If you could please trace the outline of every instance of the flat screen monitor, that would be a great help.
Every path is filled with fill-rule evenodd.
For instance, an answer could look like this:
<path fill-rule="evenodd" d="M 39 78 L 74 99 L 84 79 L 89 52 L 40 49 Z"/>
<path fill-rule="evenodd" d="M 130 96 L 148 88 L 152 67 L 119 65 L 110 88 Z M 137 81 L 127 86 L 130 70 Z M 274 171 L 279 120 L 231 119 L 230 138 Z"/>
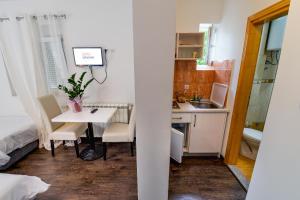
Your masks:
<path fill-rule="evenodd" d="M 74 57 L 76 66 L 103 66 L 103 59 L 102 48 L 100 47 L 74 47 L 73 50 Z"/>

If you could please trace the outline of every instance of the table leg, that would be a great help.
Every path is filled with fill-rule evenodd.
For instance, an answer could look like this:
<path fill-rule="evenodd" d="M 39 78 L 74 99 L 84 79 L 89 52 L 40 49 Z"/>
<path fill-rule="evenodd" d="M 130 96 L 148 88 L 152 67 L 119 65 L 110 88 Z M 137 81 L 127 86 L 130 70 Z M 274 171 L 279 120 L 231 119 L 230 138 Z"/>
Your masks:
<path fill-rule="evenodd" d="M 103 157 L 103 149 L 102 145 L 98 144 L 96 146 L 95 141 L 93 130 L 93 125 L 92 123 L 88 123 L 88 129 L 89 141 L 90 145 L 83 150 L 82 151 L 80 154 L 80 158 L 84 160 L 89 161 L 95 160 L 100 158 Z"/>
<path fill-rule="evenodd" d="M 89 140 L 91 148 L 91 149 L 95 150 L 95 142 L 93 130 L 93 124 L 92 123 L 88 123 L 88 128 Z"/>

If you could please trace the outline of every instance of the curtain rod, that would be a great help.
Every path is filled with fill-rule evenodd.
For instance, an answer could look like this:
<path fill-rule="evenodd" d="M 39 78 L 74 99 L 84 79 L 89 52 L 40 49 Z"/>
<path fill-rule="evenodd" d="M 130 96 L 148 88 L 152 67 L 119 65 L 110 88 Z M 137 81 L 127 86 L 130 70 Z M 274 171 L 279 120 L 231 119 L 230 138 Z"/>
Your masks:
<path fill-rule="evenodd" d="M 55 15 L 51 15 L 49 16 L 54 16 L 56 18 L 61 18 L 66 19 L 66 14 L 59 14 L 61 15 L 53 14 Z M 47 19 L 49 15 L 42 15 L 41 16 L 45 18 L 43 19 Z M 33 15 L 35 16 L 32 16 L 33 19 L 36 19 L 40 16 Z"/>
<path fill-rule="evenodd" d="M 51 15 L 49 16 L 54 16 L 56 18 L 61 18 L 66 19 L 66 14 L 60 14 L 62 15 L 53 14 L 55 15 Z M 0 22 L 8 21 L 11 19 L 8 17 L 3 17 L 1 18 L 0 16 Z M 16 20 L 20 21 L 20 20 L 24 19 L 24 16 L 18 16 L 17 15 Z M 34 18 L 32 19 L 37 19 L 39 16 L 34 15 L 30 17 Z M 45 18 L 43 19 L 47 19 L 49 15 L 41 15 Z"/>
<path fill-rule="evenodd" d="M 0 22 L 7 21 L 11 20 L 7 17 L 2 17 L 4 18 L 0 18 Z"/>

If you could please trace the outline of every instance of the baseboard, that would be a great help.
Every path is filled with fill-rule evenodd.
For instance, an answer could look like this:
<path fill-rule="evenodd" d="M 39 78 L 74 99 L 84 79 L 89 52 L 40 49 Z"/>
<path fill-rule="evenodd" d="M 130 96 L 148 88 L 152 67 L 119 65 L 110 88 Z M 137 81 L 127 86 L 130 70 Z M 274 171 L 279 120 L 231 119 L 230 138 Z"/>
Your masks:
<path fill-rule="evenodd" d="M 240 184 L 245 191 L 247 192 L 249 187 L 250 182 L 246 179 L 246 178 L 240 171 L 236 166 L 232 165 L 227 165 L 228 168 Z"/>

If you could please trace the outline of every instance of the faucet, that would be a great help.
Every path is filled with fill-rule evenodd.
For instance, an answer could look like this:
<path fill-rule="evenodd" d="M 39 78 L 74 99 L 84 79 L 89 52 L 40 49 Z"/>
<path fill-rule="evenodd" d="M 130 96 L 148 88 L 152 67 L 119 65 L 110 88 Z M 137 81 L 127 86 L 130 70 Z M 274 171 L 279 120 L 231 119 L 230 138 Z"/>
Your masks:
<path fill-rule="evenodd" d="M 199 96 L 196 92 L 193 97 L 192 101 L 200 102 L 200 101 L 202 98 L 203 97 Z"/>

